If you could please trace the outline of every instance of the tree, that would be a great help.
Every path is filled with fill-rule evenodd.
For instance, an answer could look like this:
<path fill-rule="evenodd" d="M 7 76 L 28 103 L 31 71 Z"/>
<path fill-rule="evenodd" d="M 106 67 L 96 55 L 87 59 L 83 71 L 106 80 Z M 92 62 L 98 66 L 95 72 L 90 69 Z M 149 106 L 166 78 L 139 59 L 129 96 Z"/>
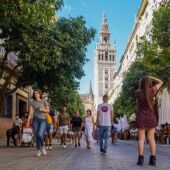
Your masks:
<path fill-rule="evenodd" d="M 2 114 L 2 110 L 5 96 L 9 95 L 19 88 L 29 85 L 34 85 L 43 90 L 48 88 L 48 92 L 54 90 L 54 92 L 58 92 L 63 89 L 66 90 L 71 89 L 76 90 L 78 86 L 78 80 L 84 75 L 83 66 L 87 60 L 85 55 L 86 47 L 92 40 L 95 34 L 95 30 L 92 28 L 88 29 L 85 25 L 85 20 L 81 17 L 65 19 L 67 18 L 60 18 L 56 21 L 52 20 L 55 15 L 55 10 L 58 10 L 61 6 L 63 1 L 61 0 L 10 0 L 0 0 L 2 5 L 0 7 L 0 15 L 1 19 L 0 24 L 0 38 L 2 41 L 0 47 L 5 51 L 0 62 L 0 78 L 5 81 L 0 87 L 0 111 Z M 11 53 L 17 56 L 16 64 L 12 69 L 9 74 L 5 75 L 4 73 L 7 66 L 8 57 Z M 8 86 L 11 82 L 11 78 L 14 74 L 16 78 L 16 88 L 9 90 Z"/>
<path fill-rule="evenodd" d="M 55 109 L 60 111 L 64 106 L 66 106 L 69 114 L 72 116 L 77 110 L 79 111 L 82 116 L 84 112 L 84 107 L 81 99 L 77 91 L 76 90 L 68 89 L 66 90 L 62 90 L 62 94 L 61 95 L 61 91 L 57 93 L 56 91 L 50 91 L 49 96 L 50 99 L 52 104 Z"/>
<path fill-rule="evenodd" d="M 153 40 L 149 41 L 144 37 L 142 37 L 141 41 L 138 45 L 137 54 L 137 60 L 132 64 L 130 68 L 125 75 L 121 92 L 119 96 L 114 103 L 114 107 L 115 111 L 118 115 L 122 115 L 125 113 L 129 115 L 133 113 L 135 111 L 135 107 L 134 92 L 138 87 L 139 81 L 142 76 L 147 75 L 152 75 L 157 77 L 164 81 L 164 86 L 170 87 L 170 36 L 170 21 L 170 6 L 168 5 L 164 5 L 159 8 L 157 12 L 155 12 L 152 24 L 152 32 L 151 30 L 152 39 Z"/>

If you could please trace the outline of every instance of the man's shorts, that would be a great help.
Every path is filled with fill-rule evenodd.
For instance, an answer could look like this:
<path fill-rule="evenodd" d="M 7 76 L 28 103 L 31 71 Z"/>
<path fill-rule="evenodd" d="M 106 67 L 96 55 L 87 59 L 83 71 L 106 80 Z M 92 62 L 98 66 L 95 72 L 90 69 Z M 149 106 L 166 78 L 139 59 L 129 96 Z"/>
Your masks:
<path fill-rule="evenodd" d="M 66 134 L 65 135 L 68 133 L 68 125 L 64 126 L 59 126 L 59 129 L 60 135 Z"/>
<path fill-rule="evenodd" d="M 74 133 L 74 134 L 81 135 L 82 131 L 81 132 L 81 127 L 73 127 L 73 129 L 72 129 Z"/>
<path fill-rule="evenodd" d="M 46 130 L 46 134 L 51 133 L 53 133 L 53 124 L 47 124 Z"/>

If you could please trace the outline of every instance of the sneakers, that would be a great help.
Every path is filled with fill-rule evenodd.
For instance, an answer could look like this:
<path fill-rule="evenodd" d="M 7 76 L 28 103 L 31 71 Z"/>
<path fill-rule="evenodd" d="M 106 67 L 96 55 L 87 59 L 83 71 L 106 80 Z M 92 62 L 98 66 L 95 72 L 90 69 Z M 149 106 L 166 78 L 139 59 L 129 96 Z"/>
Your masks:
<path fill-rule="evenodd" d="M 106 154 L 108 152 L 105 150 L 103 150 L 103 154 Z"/>
<path fill-rule="evenodd" d="M 106 150 L 102 149 L 100 149 L 100 153 L 102 154 L 106 154 L 108 152 Z"/>
<path fill-rule="evenodd" d="M 65 144 L 63 144 L 63 148 L 67 148 Z"/>
<path fill-rule="evenodd" d="M 103 153 L 103 149 L 100 149 L 100 153 L 102 154 Z"/>
<path fill-rule="evenodd" d="M 52 150 L 52 146 L 49 146 L 48 149 L 51 150 Z"/>
<path fill-rule="evenodd" d="M 43 147 L 42 150 L 42 152 L 44 156 L 48 154 L 47 153 L 45 147 Z"/>
<path fill-rule="evenodd" d="M 38 157 L 42 156 L 41 155 L 41 151 L 39 149 L 38 152 L 36 155 Z"/>
<path fill-rule="evenodd" d="M 48 145 L 44 148 L 47 150 L 52 150 L 52 146 L 50 144 L 48 147 Z"/>

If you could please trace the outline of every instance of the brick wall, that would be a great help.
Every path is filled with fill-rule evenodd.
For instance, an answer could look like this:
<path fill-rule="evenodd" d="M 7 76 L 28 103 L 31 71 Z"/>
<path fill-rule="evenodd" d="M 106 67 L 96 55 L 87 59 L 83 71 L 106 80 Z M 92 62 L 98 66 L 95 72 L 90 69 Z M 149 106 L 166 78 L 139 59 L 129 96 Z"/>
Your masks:
<path fill-rule="evenodd" d="M 6 130 L 12 127 L 12 119 L 6 118 L 0 118 L 0 139 L 4 138 L 6 135 Z"/>

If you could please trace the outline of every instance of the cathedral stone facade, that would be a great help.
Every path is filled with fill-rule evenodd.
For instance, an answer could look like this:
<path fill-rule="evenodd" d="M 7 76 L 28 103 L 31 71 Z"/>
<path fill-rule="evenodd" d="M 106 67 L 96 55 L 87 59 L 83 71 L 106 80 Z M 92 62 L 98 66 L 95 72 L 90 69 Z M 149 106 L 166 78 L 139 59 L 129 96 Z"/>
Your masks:
<path fill-rule="evenodd" d="M 116 47 L 112 47 L 110 41 L 110 32 L 108 26 L 107 19 L 105 15 L 103 15 L 102 23 L 101 28 L 100 35 L 100 39 L 95 49 L 94 58 L 94 94 L 96 107 L 99 103 L 103 102 L 102 101 L 102 97 L 104 94 L 108 94 L 111 89 L 112 89 L 113 85 L 113 77 L 115 73 L 115 69 L 116 61 L 115 63 L 116 55 Z"/>
<path fill-rule="evenodd" d="M 84 107 L 84 111 L 87 111 L 85 110 L 90 109 L 91 110 L 93 115 L 95 116 L 96 114 L 95 105 L 94 100 L 94 96 L 91 83 L 90 84 L 89 92 L 86 94 L 80 94 L 80 96 L 82 100 Z"/>

